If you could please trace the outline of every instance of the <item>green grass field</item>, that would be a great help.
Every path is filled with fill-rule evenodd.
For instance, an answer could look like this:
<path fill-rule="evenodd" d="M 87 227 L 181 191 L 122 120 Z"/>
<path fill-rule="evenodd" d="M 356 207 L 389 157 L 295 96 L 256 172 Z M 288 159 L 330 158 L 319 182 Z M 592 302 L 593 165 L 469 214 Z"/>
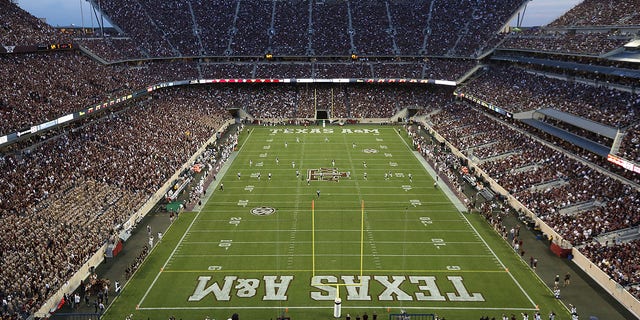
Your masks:
<path fill-rule="evenodd" d="M 503 314 L 534 313 L 538 306 L 545 319 L 551 309 L 560 315 L 555 319 L 568 319 L 568 313 L 543 284 L 498 235 L 476 214 L 460 213 L 440 189 L 433 186 L 434 181 L 414 154 L 405 132 L 390 126 L 325 127 L 250 127 L 241 134 L 239 152 L 224 177 L 218 177 L 225 189 L 217 188 L 201 212 L 182 214 L 107 312 L 108 319 L 123 319 L 131 313 L 134 319 L 166 319 L 174 314 L 178 319 L 226 319 L 237 312 L 241 319 L 274 319 L 283 315 L 295 319 L 332 319 L 335 296 L 342 298 L 342 314 L 377 314 L 380 319 L 388 319 L 390 313 L 434 313 L 447 319 L 477 319 L 485 315 L 498 318 Z"/>

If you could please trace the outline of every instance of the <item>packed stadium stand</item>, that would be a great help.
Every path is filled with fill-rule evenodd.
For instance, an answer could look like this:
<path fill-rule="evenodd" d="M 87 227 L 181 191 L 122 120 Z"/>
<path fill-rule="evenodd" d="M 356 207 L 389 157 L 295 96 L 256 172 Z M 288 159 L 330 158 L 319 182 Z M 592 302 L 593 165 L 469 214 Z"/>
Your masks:
<path fill-rule="evenodd" d="M 637 10 L 640 2 L 636 0 L 622 1 L 617 2 L 590 0 L 585 0 L 554 21 L 549 24 L 550 27 L 573 26 L 582 26 L 586 27 L 603 26 L 636 26 L 640 25 L 640 15 Z"/>
<path fill-rule="evenodd" d="M 0 22 L 0 44 L 5 45 L 33 44 L 40 43 L 61 43 L 68 42 L 72 39 L 64 34 L 60 33 L 44 22 L 18 7 L 12 1 L 4 0 L 0 2 L 0 12 L 2 12 L 2 22 Z"/>
<path fill-rule="evenodd" d="M 457 82 L 456 94 L 494 105 L 514 116 L 552 108 L 563 115 L 539 117 L 539 122 L 589 140 L 638 165 L 640 161 L 640 97 L 636 75 L 621 75 L 596 85 L 575 79 L 601 76 L 585 67 L 604 66 L 615 69 L 621 65 L 601 57 L 638 37 L 640 18 L 638 0 L 610 1 L 586 0 L 544 28 L 501 34 L 506 22 L 525 4 L 525 0 L 463 1 L 412 0 L 402 1 L 301 1 L 199 1 L 102 1 L 101 9 L 118 30 L 114 35 L 72 37 L 54 29 L 7 0 L 0 0 L 0 45 L 7 47 L 73 43 L 81 48 L 66 51 L 42 50 L 0 53 L 0 65 L 6 77 L 0 84 L 0 135 L 11 134 L 155 84 L 180 80 L 251 78 L 387 78 L 442 79 Z M 0 234 L 0 298 L 9 301 L 0 318 L 26 318 L 40 308 L 91 255 L 116 236 L 116 227 L 134 213 L 232 115 L 229 109 L 240 109 L 257 118 L 314 118 L 319 105 L 335 118 L 390 118 L 403 109 L 414 109 L 439 133 L 486 172 L 519 201 L 638 298 L 638 241 L 600 243 L 597 237 L 640 225 L 640 198 L 637 173 L 621 173 L 605 165 L 607 158 L 546 133 L 462 98 L 454 98 L 454 88 L 403 84 L 256 84 L 167 87 L 53 131 L 55 135 L 31 135 L 1 149 Z M 532 61 L 531 51 L 547 61 L 583 63 L 585 69 L 562 69 L 551 74 Z M 517 64 L 494 58 L 478 60 L 497 46 L 529 62 Z M 614 132 L 613 136 L 594 132 L 593 123 Z M 266 53 L 275 56 L 274 62 L 265 60 Z M 639 60 L 621 66 L 638 66 Z M 579 119 L 590 121 L 582 128 Z M 301 58 L 289 61 L 278 57 Z M 441 159 L 445 163 L 461 160 Z"/>
<path fill-rule="evenodd" d="M 492 66 L 488 71 L 477 78 L 465 84 L 458 91 L 466 95 L 470 95 L 499 106 L 512 113 L 517 113 L 546 108 L 552 108 L 585 118 L 595 122 L 614 127 L 625 127 L 640 120 L 640 114 L 637 113 L 640 95 L 631 93 L 623 92 L 605 87 L 596 88 L 592 86 L 580 83 L 573 83 L 536 74 L 520 68 L 507 66 L 508 67 Z M 495 95 L 498 91 L 501 95 Z"/>
<path fill-rule="evenodd" d="M 636 37 L 640 23 L 640 16 L 636 8 L 640 3 L 636 1 L 611 2 L 594 0 L 585 0 L 547 26 L 514 32 L 499 47 L 507 49 L 531 50 L 581 55 L 601 56 L 621 47 Z"/>
<path fill-rule="evenodd" d="M 159 4 L 152 1 L 131 2 L 120 0 L 102 3 L 102 10 L 125 35 L 134 39 L 141 39 L 137 46 L 143 56 L 161 57 L 184 56 L 246 56 L 261 57 L 268 53 L 278 56 L 347 56 L 354 54 L 361 56 L 413 56 L 417 55 L 442 56 L 476 57 L 490 50 L 502 36 L 498 34 L 504 24 L 526 1 L 520 0 L 504 0 L 487 2 L 447 1 L 424 0 L 420 1 L 183 1 Z M 101 48 L 94 44 L 89 46 L 105 52 L 106 44 Z M 106 55 L 117 57 L 115 53 Z"/>

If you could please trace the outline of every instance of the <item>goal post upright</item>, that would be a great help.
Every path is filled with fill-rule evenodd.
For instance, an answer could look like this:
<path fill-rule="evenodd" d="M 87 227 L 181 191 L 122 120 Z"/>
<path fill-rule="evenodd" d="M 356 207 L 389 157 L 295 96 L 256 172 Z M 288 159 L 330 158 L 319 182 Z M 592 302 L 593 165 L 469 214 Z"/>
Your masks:
<path fill-rule="evenodd" d="M 360 250 L 360 281 L 362 280 L 363 272 L 363 266 L 364 246 L 364 200 L 361 200 L 361 221 Z"/>
<path fill-rule="evenodd" d="M 312 277 L 315 277 L 315 206 L 314 201 L 313 199 L 311 203 L 312 215 Z"/>

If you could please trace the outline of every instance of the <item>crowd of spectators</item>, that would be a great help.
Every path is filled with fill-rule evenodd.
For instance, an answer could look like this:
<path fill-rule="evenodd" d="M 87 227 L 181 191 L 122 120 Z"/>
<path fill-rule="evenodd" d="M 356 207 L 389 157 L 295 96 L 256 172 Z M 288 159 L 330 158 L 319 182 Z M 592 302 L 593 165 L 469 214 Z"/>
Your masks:
<path fill-rule="evenodd" d="M 611 173 L 617 175 L 635 183 L 640 185 L 640 176 L 633 172 L 610 162 L 604 157 L 564 139 L 555 136 L 523 122 L 511 119 L 509 122 L 515 127 L 525 131 L 532 135 L 544 140 L 553 145 L 562 149 L 566 152 L 572 154 L 598 166 Z"/>
<path fill-rule="evenodd" d="M 547 52 L 524 51 L 514 52 L 501 51 L 496 52 L 496 56 L 503 57 L 516 57 L 537 59 L 552 60 L 562 62 L 566 62 L 575 63 L 583 65 L 588 65 L 610 67 L 618 69 L 634 69 L 637 64 L 631 61 L 625 61 L 609 59 L 594 56 L 584 55 L 569 55 L 561 53 Z M 590 74 L 588 70 L 582 70 L 578 69 L 573 71 L 580 73 L 581 77 L 586 77 L 590 75 L 594 77 L 599 76 L 610 76 L 612 75 Z M 531 64 L 527 64 L 531 67 L 543 68 L 546 66 L 536 66 Z M 633 79 L 622 76 L 618 76 L 617 79 Z"/>
<path fill-rule="evenodd" d="M 230 38 L 238 31 L 234 24 L 238 1 L 215 0 L 217 1 L 202 0 L 190 1 L 194 19 L 195 28 L 189 28 L 185 30 L 175 30 L 180 33 L 195 31 L 201 42 L 204 53 L 208 55 L 228 55 L 232 53 L 228 50 L 231 44 Z M 117 24 L 127 31 L 133 38 L 137 38 L 139 34 L 138 30 L 135 25 L 127 24 L 126 28 L 121 23 L 117 14 L 112 17 L 118 20 Z M 115 1 L 119 3 L 125 1 Z M 110 16 L 111 12 L 107 11 Z"/>
<path fill-rule="evenodd" d="M 408 84 L 399 86 L 379 85 L 368 85 L 351 85 L 346 87 L 346 117 L 353 118 L 388 118 L 393 116 L 396 112 L 405 108 L 412 109 L 416 109 L 425 112 L 429 110 L 433 110 L 443 102 L 452 97 L 452 90 L 445 87 L 426 87 L 412 84 Z M 340 113 L 335 116 L 341 117 Z"/>
<path fill-rule="evenodd" d="M 20 8 L 10 0 L 0 0 L 0 45 L 8 46 L 29 45 L 48 45 L 54 43 L 71 43 L 71 37 L 51 27 L 44 21 L 37 18 Z"/>
<path fill-rule="evenodd" d="M 585 129 L 578 127 L 554 118 L 549 117 L 539 118 L 538 120 L 571 133 L 578 136 L 585 138 L 593 142 L 595 142 L 603 146 L 610 147 L 613 143 L 613 139 Z"/>
<path fill-rule="evenodd" d="M 108 70 L 85 56 L 70 51 L 50 54 L 21 54 L 0 56 L 0 67 L 8 73 L 14 75 L 11 80 L 1 82 L 0 87 L 0 107 L 4 110 L 0 125 L 1 130 L 0 134 L 6 134 L 32 125 L 39 124 L 99 102 L 106 100 L 111 95 L 116 96 L 133 88 L 135 79 L 127 79 Z M 85 81 L 78 81 L 81 77 Z"/>
<path fill-rule="evenodd" d="M 395 36 L 397 32 L 393 27 L 393 24 L 402 24 L 404 21 L 390 21 L 388 18 L 388 11 L 386 6 L 386 2 L 380 1 L 373 2 L 369 1 L 355 1 L 350 4 L 350 17 L 351 23 L 354 47 L 359 55 L 380 55 L 391 56 L 395 53 L 400 53 L 395 41 Z"/>
<path fill-rule="evenodd" d="M 593 239 L 596 235 L 626 227 L 640 224 L 640 194 L 638 190 L 575 160 L 522 135 L 517 131 L 504 125 L 490 124 L 495 121 L 472 108 L 461 104 L 452 104 L 430 117 L 434 129 L 445 138 L 450 137 L 450 142 L 460 150 L 471 147 L 464 138 L 473 137 L 485 131 L 500 132 L 494 139 L 494 144 L 503 146 L 500 152 L 508 153 L 504 158 L 481 163 L 480 167 L 491 176 L 525 206 L 551 226 L 567 240 L 575 244 L 581 244 Z M 570 208 L 576 205 L 595 200 L 603 205 L 599 208 L 595 208 L 575 214 L 561 213 L 562 209 Z M 553 181 L 559 181 L 558 185 L 553 187 L 537 188 L 536 186 Z M 511 143 L 512 137 L 521 137 L 518 144 Z M 544 150 L 547 152 L 531 152 L 526 150 Z M 626 206 L 620 205 L 627 202 Z"/>
<path fill-rule="evenodd" d="M 256 66 L 254 78 L 288 78 L 292 79 L 301 78 L 312 78 L 312 64 L 308 63 L 257 63 Z"/>
<path fill-rule="evenodd" d="M 67 52 L 0 55 L 0 67 L 8 73 L 14 75 L 11 80 L 0 83 L 0 107 L 4 111 L 0 120 L 0 135 L 10 133 L 57 118 L 107 100 L 132 93 L 143 88 L 147 85 L 170 80 L 198 79 L 197 65 L 184 61 L 154 61 L 143 64 L 108 66 L 101 65 L 77 51 Z"/>
<path fill-rule="evenodd" d="M 317 110 L 326 111 L 330 117 L 337 117 L 348 118 L 349 114 L 347 110 L 347 86 L 343 85 L 339 86 L 318 84 L 320 85 L 307 85 L 299 88 L 297 102 L 298 100 L 298 114 L 304 117 L 314 118 Z"/>
<path fill-rule="evenodd" d="M 348 13 L 347 2 L 329 1 L 324 3 L 312 5 L 311 21 L 313 25 L 307 25 L 310 32 L 313 32 L 309 35 L 310 39 L 312 53 L 317 56 L 326 56 L 342 54 L 347 56 L 352 48 L 350 44 L 350 32 L 353 34 L 354 30 L 349 28 Z"/>
<path fill-rule="evenodd" d="M 234 62 L 236 63 L 227 62 L 215 63 L 206 61 L 199 64 L 202 76 L 202 78 L 209 79 L 226 79 L 249 78 L 255 78 L 254 68 L 255 64 L 247 62 Z M 274 78 L 273 76 L 269 78 Z"/>
<path fill-rule="evenodd" d="M 331 78 L 390 78 L 427 79 L 456 81 L 468 72 L 475 66 L 476 62 L 471 60 L 455 59 L 433 59 L 425 61 L 382 62 L 365 60 L 349 62 L 285 62 L 265 61 L 243 62 L 202 62 L 198 64 L 202 78 L 268 78 L 285 79 L 318 78 L 322 79 Z M 155 60 L 155 64 L 163 63 Z"/>
<path fill-rule="evenodd" d="M 496 143 L 498 137 L 491 133 L 503 130 L 503 125 L 493 121 L 486 121 L 489 119 L 484 117 L 476 118 L 468 117 L 468 106 L 461 104 L 451 104 L 442 109 L 448 112 L 441 112 L 431 116 L 434 130 L 443 136 L 448 141 L 462 151 L 472 148 L 491 143 Z"/>
<path fill-rule="evenodd" d="M 640 299 L 640 292 L 639 288 L 640 282 L 640 257 L 637 252 L 640 252 L 640 240 L 634 240 L 627 243 L 598 243 L 596 242 L 590 243 L 581 248 L 582 252 L 601 269 L 608 273 L 612 279 L 623 286 L 635 296 Z"/>
<path fill-rule="evenodd" d="M 620 61 L 594 56 L 560 54 L 551 52 L 533 51 L 522 51 L 500 50 L 495 53 L 496 60 L 509 61 L 510 65 L 527 69 L 533 72 L 569 79 L 569 81 L 576 81 L 592 85 L 596 87 L 603 86 L 612 87 L 623 91 L 638 92 L 640 84 L 637 77 L 630 77 L 626 75 L 634 72 L 637 67 L 629 61 Z M 594 72 L 594 68 L 602 68 L 600 67 L 611 68 L 607 71 L 603 72 Z"/>
<path fill-rule="evenodd" d="M 360 61 L 353 61 L 355 62 L 337 63 L 324 63 L 320 62 L 315 64 L 315 78 L 344 78 L 345 74 L 350 75 L 350 78 L 373 78 L 373 72 L 371 64 Z"/>
<path fill-rule="evenodd" d="M 528 140 L 522 145 L 520 151 L 516 151 L 503 158 L 491 161 L 481 163 L 480 167 L 506 190 L 512 194 L 516 194 L 533 186 L 540 185 L 549 182 L 564 179 L 564 176 L 555 169 L 554 163 L 563 163 L 566 159 L 555 159 L 567 157 L 561 154 L 554 154 L 553 150 L 532 140 Z"/>
<path fill-rule="evenodd" d="M 219 84 L 206 87 L 211 96 L 206 99 L 212 99 L 224 109 L 242 109 L 256 118 L 268 119 L 307 118 L 314 118 L 317 111 L 326 111 L 330 118 L 388 118 L 392 116 L 398 111 L 405 108 L 433 110 L 443 99 L 452 98 L 452 90 L 447 87 L 429 86 L 418 84 L 393 85 L 385 84 L 370 84 L 366 83 L 337 85 L 331 84 L 312 84 L 298 85 L 279 83 L 246 83 L 242 84 L 225 85 Z"/>
<path fill-rule="evenodd" d="M 552 27 L 592 26 L 635 26 L 640 25 L 640 16 L 637 9 L 640 5 L 640 1 L 635 0 L 600 1 L 598 0 L 585 0 L 580 3 L 548 25 Z"/>
<path fill-rule="evenodd" d="M 434 186 L 435 188 L 442 175 L 443 182 L 449 185 L 450 189 L 455 191 L 458 197 L 468 204 L 468 200 L 463 194 L 458 173 L 463 166 L 462 161 L 443 146 L 438 143 L 432 138 L 426 136 L 422 130 L 421 126 L 416 127 L 408 126 L 406 128 L 409 136 L 412 140 L 413 146 L 429 163 L 433 167 L 437 174 L 436 183 Z"/>
<path fill-rule="evenodd" d="M 491 145 L 481 145 L 473 149 L 473 155 L 478 158 L 483 160 L 504 155 L 521 150 L 521 148 L 531 139 L 526 135 L 519 133 L 517 133 L 508 140 L 500 140 L 490 144 Z"/>
<path fill-rule="evenodd" d="M 417 63 L 386 63 L 380 62 L 376 63 L 372 63 L 373 73 L 375 78 L 405 78 L 428 79 L 432 79 L 456 81 L 462 77 L 466 73 L 470 71 L 476 64 L 474 60 L 456 59 L 432 59 Z"/>
<path fill-rule="evenodd" d="M 397 96 L 398 92 L 392 88 L 379 87 L 372 90 L 372 88 L 368 86 L 354 86 L 349 88 L 348 102 L 349 101 L 350 116 L 356 118 L 388 118 L 392 116 L 401 109 L 395 98 Z"/>
<path fill-rule="evenodd" d="M 1 254 L 0 281 L 0 297 L 10 297 L 10 305 L 2 315 L 8 317 L 20 312 L 32 313 L 53 293 L 62 287 L 71 275 L 114 234 L 116 226 L 127 220 L 215 131 L 226 117 L 226 111 L 216 104 L 211 92 L 204 88 L 192 88 L 187 90 L 169 90 L 143 102 L 132 104 L 122 111 L 108 116 L 19 152 L 4 155 L 0 160 L 0 166 L 5 174 L 0 177 L 0 182 L 7 187 L 0 192 L 0 250 Z M 193 119 L 209 119 L 209 121 L 193 121 Z"/>
<path fill-rule="evenodd" d="M 272 8 L 275 2 L 263 1 L 246 1 L 244 2 L 238 1 L 237 5 L 240 7 L 233 19 L 233 30 L 230 35 L 229 47 L 231 55 L 252 55 L 261 56 L 268 53 L 269 41 L 273 34 L 281 32 L 271 28 Z M 200 28 L 208 28 L 208 24 L 199 25 Z M 225 2 L 220 2 L 224 5 L 229 5 L 229 1 Z M 299 8 L 306 12 L 305 5 Z M 281 36 L 287 36 L 283 29 Z M 189 32 L 189 29 L 181 29 L 185 31 Z M 232 3 L 233 7 L 237 3 Z"/>
<path fill-rule="evenodd" d="M 41 123 L 123 94 L 127 94 L 148 84 L 160 81 L 175 72 L 186 74 L 180 63 L 164 63 L 162 68 L 153 63 L 140 67 L 131 68 L 126 66 L 112 67 L 103 67 L 77 52 L 61 52 L 48 54 L 25 54 L 6 56 L 0 56 L 0 65 L 7 71 L 17 76 L 10 81 L 2 82 L 0 97 L 0 105 L 3 109 L 3 117 L 1 121 L 2 135 L 22 128 Z M 48 68 L 41 68 L 44 64 Z"/>
<path fill-rule="evenodd" d="M 139 254 L 136 258 L 125 270 L 125 279 L 129 279 L 142 264 L 146 258 L 149 252 L 149 247 L 145 245 Z"/>
<path fill-rule="evenodd" d="M 634 29 L 619 28 L 623 27 L 640 25 L 640 17 L 637 13 L 637 7 L 640 3 L 638 0 L 625 0 L 612 2 L 593 0 L 586 0 L 577 5 L 557 19 L 545 26 L 515 32 L 506 37 L 500 48 L 513 49 L 520 49 L 549 52 L 599 56 L 622 46 L 640 35 Z"/>
<path fill-rule="evenodd" d="M 500 48 L 507 49 L 518 49 L 544 51 L 558 53 L 583 54 L 598 56 L 619 48 L 634 38 L 635 34 L 625 34 L 618 30 L 607 32 L 600 31 L 584 32 L 577 33 L 564 30 L 550 29 L 528 29 L 517 33 L 513 33 L 506 37 L 505 41 L 501 43 Z"/>
<path fill-rule="evenodd" d="M 243 107 L 247 112 L 257 117 L 264 118 L 306 118 L 316 116 L 309 114 L 298 114 L 296 105 L 297 97 L 295 86 L 285 86 L 277 85 L 265 86 L 250 90 L 244 90 L 240 87 L 237 96 L 246 98 L 244 102 L 238 105 Z"/>
<path fill-rule="evenodd" d="M 493 65 L 479 77 L 469 82 L 458 90 L 462 93 L 475 97 L 490 103 L 513 113 L 544 108 L 552 108 L 586 118 L 596 122 L 615 127 L 625 127 L 640 120 L 640 115 L 637 111 L 640 105 L 640 94 L 635 94 L 602 87 L 596 87 L 576 82 L 564 81 L 530 73 L 520 68 L 514 67 L 506 67 Z"/>
<path fill-rule="evenodd" d="M 636 124 L 629 128 L 626 132 L 625 136 L 622 141 L 620 147 L 618 154 L 626 159 L 634 162 L 640 165 L 640 123 L 636 123 Z"/>
<path fill-rule="evenodd" d="M 172 49 L 173 45 L 164 36 L 157 23 L 147 13 L 142 3 L 138 1 L 134 2 L 126 1 L 109 1 L 101 4 L 101 10 L 107 13 L 114 23 L 127 32 L 131 30 L 136 30 L 130 36 L 137 44 L 138 49 L 152 57 L 165 57 L 176 56 L 179 54 Z M 189 31 L 194 30 L 190 27 Z"/>
<path fill-rule="evenodd" d="M 55 53 L 0 56 L 0 66 L 19 76 L 1 84 L 0 105 L 4 111 L 0 122 L 1 134 L 7 134 L 75 112 L 112 98 L 123 96 L 144 88 L 148 85 L 166 81 L 196 79 L 200 78 L 259 77 L 269 78 L 278 77 L 309 77 L 315 68 L 316 77 L 372 77 L 372 64 L 363 62 L 343 64 L 338 63 L 296 64 L 263 63 L 257 64 L 236 63 L 226 64 L 220 63 L 199 65 L 189 60 L 160 61 L 102 66 L 78 52 L 61 52 Z M 446 66 L 457 67 L 454 77 L 459 77 L 471 64 L 457 61 L 439 61 L 430 63 L 428 69 L 442 62 Z M 437 67 L 444 73 L 436 75 L 430 72 L 429 76 L 447 78 L 446 68 Z M 51 79 L 51 70 L 56 70 L 56 77 Z M 302 117 L 307 117 L 309 113 L 303 113 Z M 46 64 L 49 68 L 39 68 Z M 394 76 L 403 76 L 400 72 Z M 410 77 L 415 74 L 405 74 Z"/>
<path fill-rule="evenodd" d="M 299 0 L 293 1 L 273 1 L 277 15 L 273 25 L 273 32 L 268 34 L 271 38 L 270 45 L 270 52 L 282 55 L 295 56 L 310 55 L 310 46 L 309 29 L 300 26 L 308 26 L 309 20 L 309 1 Z"/>
<path fill-rule="evenodd" d="M 491 45 L 495 45 L 505 36 L 497 32 L 504 26 L 506 21 L 504 17 L 510 18 L 525 2 L 517 0 L 505 0 L 501 1 L 487 1 L 461 2 L 461 5 L 438 1 L 434 3 L 433 10 L 429 12 L 431 19 L 427 27 L 425 45 L 425 52 L 434 55 L 448 55 L 468 57 L 478 57 L 482 52 L 489 51 Z"/>
<path fill-rule="evenodd" d="M 250 77 L 259 78 L 398 78 L 447 80 L 456 81 L 475 66 L 475 62 L 470 60 L 456 59 L 436 59 L 424 61 L 384 62 L 366 60 L 347 62 L 335 62 L 291 63 L 282 62 L 278 63 L 272 62 L 255 63 L 255 73 L 250 72 L 247 66 L 247 73 Z M 209 75 L 204 70 L 203 75 Z"/>
<path fill-rule="evenodd" d="M 338 62 L 332 63 L 325 62 L 305 63 L 267 62 L 255 63 L 256 69 L 255 73 L 250 76 L 254 78 L 397 78 L 450 80 L 455 81 L 471 70 L 475 64 L 473 60 L 453 59 L 435 59 L 426 61 L 384 62 L 366 60 L 342 63 Z"/>
<path fill-rule="evenodd" d="M 524 205 L 562 236 L 566 240 L 575 245 L 587 245 L 581 249 L 596 263 L 639 298 L 637 287 L 637 252 L 631 249 L 637 244 L 619 246 L 615 244 L 604 245 L 592 244 L 597 236 L 614 231 L 640 225 L 640 191 L 634 187 L 596 170 L 532 139 L 525 139 L 518 149 L 515 145 L 511 153 L 500 159 L 480 163 L 480 168 L 495 180 Z M 437 132 L 445 136 L 458 132 L 463 128 L 470 135 L 477 134 L 491 119 L 466 106 L 453 104 L 448 106 L 430 118 Z M 498 140 L 508 140 L 519 132 L 504 126 L 499 131 Z M 539 188 L 537 186 L 554 181 L 560 181 L 554 186 Z M 570 208 L 585 204 L 585 209 L 575 211 Z M 612 261 L 612 257 L 626 257 L 621 261 Z"/>
<path fill-rule="evenodd" d="M 559 233 L 566 240 L 576 245 L 589 244 L 599 235 L 631 226 L 640 225 L 640 194 L 638 190 L 606 175 L 600 173 L 562 154 L 531 139 L 525 139 L 519 147 L 514 146 L 512 153 L 501 159 L 481 163 L 480 167 L 520 201 Z M 588 245 L 581 251 L 586 251 L 590 258 L 633 293 L 639 296 L 634 286 L 638 283 L 638 275 L 636 265 L 637 253 L 631 249 L 636 245 L 610 246 L 608 250 L 599 245 L 595 245 L 598 250 L 589 255 L 589 251 L 594 245 Z M 437 132 L 445 136 L 454 132 L 460 133 L 462 128 L 469 136 L 476 136 L 483 129 L 477 128 L 491 121 L 470 108 L 460 105 L 450 105 L 431 117 Z M 597 202 L 590 209 L 576 212 L 561 210 L 590 201 Z M 501 140 L 510 140 L 506 137 L 518 136 L 518 132 L 505 127 L 499 130 Z M 539 189 L 535 186 L 555 180 L 566 181 L 557 186 Z M 601 252 L 605 252 L 605 259 L 600 262 Z M 614 262 L 612 257 L 626 257 Z"/>
<path fill-rule="evenodd" d="M 244 126 L 240 125 L 233 131 L 227 131 L 228 135 L 224 136 L 220 135 L 216 141 L 208 146 L 206 151 L 195 160 L 195 164 L 202 168 L 200 172 L 189 171 L 189 173 L 185 174 L 183 178 L 192 177 L 199 180 L 195 183 L 191 182 L 191 187 L 185 201 L 185 209 L 192 212 L 196 205 L 202 205 L 202 197 L 206 196 L 206 191 L 212 182 L 216 180 L 216 176 L 223 164 L 228 160 L 238 143 L 238 136 Z M 203 173 L 198 177 L 196 174 Z"/>
<path fill-rule="evenodd" d="M 241 108 L 261 118 L 313 117 L 316 110 L 324 110 L 341 117 L 389 117 L 402 108 L 416 106 L 429 115 L 440 105 L 441 111 L 430 116 L 434 128 L 460 150 L 470 149 L 481 159 L 504 154 L 504 158 L 483 162 L 480 166 L 525 205 L 573 244 L 586 244 L 599 234 L 640 224 L 640 196 L 638 190 L 547 147 L 463 104 L 447 104 L 451 92 L 402 86 L 339 85 L 273 86 L 248 84 L 244 86 L 209 86 L 169 89 L 152 93 L 150 100 L 131 102 L 119 111 L 38 144 L 0 158 L 0 183 L 6 187 L 0 193 L 0 297 L 9 302 L 1 317 L 33 312 L 91 255 L 117 232 L 113 229 L 132 215 L 228 117 L 226 109 Z M 386 6 L 366 1 L 335 2 L 293 1 L 289 3 L 274 2 L 180 1 L 160 5 L 148 0 L 133 3 L 121 1 L 105 3 L 103 8 L 134 40 L 136 47 L 107 57 L 113 59 L 186 55 L 262 55 L 269 49 L 276 53 L 330 55 L 362 52 L 366 54 L 415 53 L 472 56 L 489 43 L 500 25 L 523 1 L 472 2 L 434 2 L 427 0 L 390 3 Z M 408 63 L 397 69 L 376 62 L 320 63 L 277 65 L 250 63 L 201 63 L 186 61 L 150 62 L 103 67 L 77 52 L 0 56 L 0 65 L 11 74 L 21 75 L 1 84 L 0 106 L 3 110 L 2 135 L 162 81 L 207 77 L 304 76 L 308 72 L 317 77 L 371 77 L 401 75 L 454 80 L 473 67 L 473 62 L 432 60 L 420 64 Z M 488 72 L 464 87 L 462 91 L 515 112 L 548 106 L 618 127 L 638 123 L 639 96 L 536 76 L 515 68 L 491 67 Z M 59 35 L 7 1 L 0 0 L 0 7 L 11 13 L 0 31 L 2 44 L 49 41 Z M 456 170 L 462 166 L 460 160 L 437 145 L 416 137 L 415 144 L 458 189 Z M 615 245 L 604 248 L 588 245 L 585 250 L 614 257 L 623 253 L 637 260 L 635 244 L 624 246 Z M 608 259 L 602 265 L 618 279 L 634 282 L 631 266 Z M 637 125 L 630 130 L 620 151 L 637 160 Z M 561 210 L 589 201 L 600 204 L 588 210 L 564 215 Z M 310 23 L 308 29 L 290 30 L 289 22 Z M 536 185 L 562 179 L 558 186 L 539 189 Z M 91 50 L 107 51 L 100 43 Z"/>
<path fill-rule="evenodd" d="M 351 1 L 307 1 L 303 0 L 279 1 L 193 1 L 181 0 L 159 5 L 147 0 L 134 3 L 120 0 L 103 4 L 102 8 L 106 15 L 130 37 L 137 42 L 139 51 L 152 57 L 189 56 L 201 55 L 218 56 L 262 56 L 268 52 L 276 56 L 348 56 L 352 54 L 367 56 L 427 55 L 473 57 L 504 37 L 497 32 L 525 1 L 519 0 L 506 0 L 486 2 L 416 0 L 391 2 Z"/>

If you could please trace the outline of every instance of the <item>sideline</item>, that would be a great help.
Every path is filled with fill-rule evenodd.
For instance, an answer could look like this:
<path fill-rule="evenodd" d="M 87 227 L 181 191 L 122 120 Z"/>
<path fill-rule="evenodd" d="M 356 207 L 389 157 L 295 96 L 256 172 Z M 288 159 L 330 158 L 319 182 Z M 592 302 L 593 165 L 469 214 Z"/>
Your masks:
<path fill-rule="evenodd" d="M 462 202 L 449 187 L 446 183 L 442 183 L 440 178 L 436 182 L 438 187 L 447 197 L 454 205 L 459 212 L 467 212 L 468 210 L 466 205 L 462 203 Z M 404 144 L 412 153 L 431 177 L 436 180 L 437 175 L 435 171 L 419 152 L 414 150 L 413 149 L 400 134 L 396 130 L 396 133 L 401 140 Z"/>
<path fill-rule="evenodd" d="M 210 183 L 206 190 L 206 196 L 200 199 L 201 205 L 197 204 L 194 207 L 192 211 L 195 212 L 200 213 L 203 208 L 207 203 L 220 183 L 222 177 L 224 177 L 233 162 L 240 152 L 244 147 L 251 136 L 254 130 L 250 130 L 246 138 L 243 143 L 237 151 L 233 151 L 216 174 L 217 178 Z"/>

